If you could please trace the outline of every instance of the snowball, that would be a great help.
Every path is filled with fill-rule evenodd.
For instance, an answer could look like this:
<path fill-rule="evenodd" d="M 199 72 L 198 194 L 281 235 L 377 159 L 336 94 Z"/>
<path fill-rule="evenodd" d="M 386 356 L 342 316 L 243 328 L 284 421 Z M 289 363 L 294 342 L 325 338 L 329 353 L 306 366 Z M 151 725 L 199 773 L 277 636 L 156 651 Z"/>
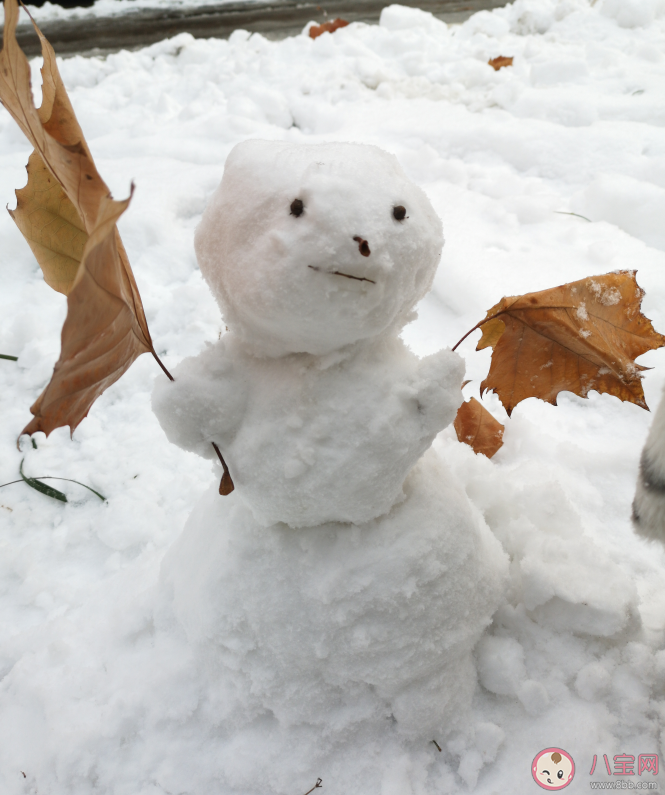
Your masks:
<path fill-rule="evenodd" d="M 549 704 L 549 696 L 546 689 L 542 683 L 532 680 L 527 680 L 520 685 L 517 694 L 520 701 L 528 714 L 534 716 L 540 714 Z"/>
<path fill-rule="evenodd" d="M 483 764 L 482 758 L 479 752 L 475 750 L 468 750 L 462 757 L 458 769 L 458 773 L 470 789 L 475 788 L 480 770 Z"/>
<path fill-rule="evenodd" d="M 524 662 L 524 652 L 522 647 L 514 638 L 488 635 L 483 638 L 478 645 L 476 652 L 478 663 L 478 672 L 480 681 L 484 688 L 499 695 L 515 695 L 520 685 L 526 678 L 526 670 Z"/>
<path fill-rule="evenodd" d="M 484 763 L 492 762 L 495 759 L 499 749 L 505 739 L 505 732 L 499 727 L 492 723 L 486 722 L 475 725 L 475 744 L 482 757 Z"/>
<path fill-rule="evenodd" d="M 237 145 L 227 159 L 222 183 L 212 199 L 196 232 L 195 245 L 200 267 L 222 309 L 228 327 L 258 352 L 272 356 L 293 352 L 322 354 L 376 335 L 393 325 L 400 327 L 409 320 L 412 307 L 430 287 L 443 245 L 441 223 L 424 193 L 406 177 L 395 157 L 373 146 L 342 143 L 307 145 L 253 140 Z M 399 221 L 394 214 L 394 207 L 405 207 L 406 215 Z M 294 201 L 300 203 L 298 212 L 292 209 Z"/>

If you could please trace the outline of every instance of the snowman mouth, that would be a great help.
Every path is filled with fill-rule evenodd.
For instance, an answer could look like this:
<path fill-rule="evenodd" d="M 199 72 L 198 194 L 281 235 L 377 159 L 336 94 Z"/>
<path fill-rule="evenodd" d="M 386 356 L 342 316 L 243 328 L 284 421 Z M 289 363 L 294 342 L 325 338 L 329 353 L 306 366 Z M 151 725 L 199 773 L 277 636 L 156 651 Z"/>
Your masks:
<path fill-rule="evenodd" d="M 374 280 L 364 277 L 357 276 L 350 274 L 345 273 L 337 270 L 325 270 L 313 265 L 309 265 L 308 267 L 313 270 L 317 272 L 324 273 L 331 275 L 341 276 L 355 281 L 366 282 L 373 284 L 377 284 Z"/>

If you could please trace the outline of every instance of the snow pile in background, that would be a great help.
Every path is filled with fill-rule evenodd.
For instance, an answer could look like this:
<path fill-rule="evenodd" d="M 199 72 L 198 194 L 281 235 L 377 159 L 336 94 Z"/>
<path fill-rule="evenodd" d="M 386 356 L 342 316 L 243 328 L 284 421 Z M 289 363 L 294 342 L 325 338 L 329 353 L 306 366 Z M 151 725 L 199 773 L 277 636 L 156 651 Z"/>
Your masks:
<path fill-rule="evenodd" d="M 223 732 L 224 709 L 234 695 L 215 690 L 210 661 L 195 653 L 156 587 L 163 555 L 180 533 L 195 502 L 220 473 L 201 460 L 168 444 L 149 408 L 152 380 L 163 376 L 146 356 L 100 399 L 71 442 L 65 429 L 18 454 L 13 443 L 57 356 L 65 301 L 45 286 L 27 247 L 8 217 L 0 218 L 3 270 L 0 319 L 0 352 L 20 356 L 18 364 L 0 360 L 2 436 L 1 483 L 16 479 L 21 457 L 29 475 L 61 475 L 86 482 L 108 497 L 107 505 L 72 484 L 55 482 L 73 501 L 65 506 L 18 484 L 0 490 L 0 607 L 4 630 L 0 645 L 0 777 L 3 793 L 139 793 L 305 793 L 321 775 L 326 793 L 381 793 L 534 792 L 530 762 L 543 747 L 561 746 L 578 766 L 571 793 L 606 777 L 601 755 L 660 753 L 665 681 L 665 552 L 635 538 L 628 523 L 638 461 L 650 415 L 608 396 L 560 397 L 558 408 L 533 400 L 520 404 L 506 424 L 505 445 L 490 463 L 444 432 L 435 445 L 511 557 L 509 597 L 476 652 L 480 682 L 469 724 L 438 751 L 429 737 L 406 741 L 391 732 L 391 722 L 334 744 L 323 733 L 311 755 L 312 736 L 294 734 L 288 755 L 274 723 L 228 739 Z M 139 283 L 154 340 L 168 367 L 217 339 L 224 325 L 195 264 L 192 235 L 233 144 L 250 137 L 295 141 L 351 140 L 377 144 L 394 153 L 443 218 L 446 245 L 434 286 L 404 338 L 422 356 L 455 342 L 502 297 L 621 268 L 637 268 L 646 312 L 659 330 L 665 329 L 665 259 L 659 209 L 665 189 L 665 20 L 659 3 L 520 0 L 507 8 L 478 14 L 459 27 L 448 27 L 423 12 L 393 6 L 384 11 L 380 27 L 356 24 L 313 41 L 304 35 L 275 43 L 239 31 L 228 41 L 196 41 L 186 34 L 143 50 L 100 59 L 70 58 L 60 66 L 100 171 L 120 198 L 135 178 L 138 191 L 120 227 Z M 0 192 L 6 202 L 25 181 L 26 143 L 6 113 L 0 113 Z M 653 406 L 661 394 L 665 355 L 659 350 L 644 356 L 646 400 Z M 489 352 L 474 353 L 472 339 L 462 345 L 472 394 L 488 370 Z M 496 55 L 513 55 L 513 67 L 494 72 L 485 62 Z M 504 422 L 499 402 L 491 395 L 483 401 Z M 588 777 L 594 753 L 600 759 L 593 778 Z"/>

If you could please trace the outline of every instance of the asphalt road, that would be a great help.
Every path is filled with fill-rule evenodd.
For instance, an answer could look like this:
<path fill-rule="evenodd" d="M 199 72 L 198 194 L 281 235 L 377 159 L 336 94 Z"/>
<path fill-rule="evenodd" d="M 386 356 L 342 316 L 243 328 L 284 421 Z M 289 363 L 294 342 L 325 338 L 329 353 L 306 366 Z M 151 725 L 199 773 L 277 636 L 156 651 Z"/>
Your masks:
<path fill-rule="evenodd" d="M 303 0 L 269 0 L 261 2 L 241 2 L 214 6 L 138 10 L 114 17 L 94 17 L 55 21 L 42 24 L 42 30 L 58 54 L 101 53 L 141 47 L 182 32 L 188 32 L 199 38 L 217 37 L 226 39 L 235 29 L 242 28 L 275 39 L 299 33 L 311 19 L 319 22 L 340 17 L 350 21 L 377 22 L 382 8 L 392 0 L 329 0 L 324 4 Z M 504 6 L 509 0 L 398 0 L 403 5 L 422 8 L 447 22 L 461 22 L 476 11 Z M 32 26 L 20 25 L 17 31 L 19 44 L 27 55 L 38 55 L 41 50 Z"/>

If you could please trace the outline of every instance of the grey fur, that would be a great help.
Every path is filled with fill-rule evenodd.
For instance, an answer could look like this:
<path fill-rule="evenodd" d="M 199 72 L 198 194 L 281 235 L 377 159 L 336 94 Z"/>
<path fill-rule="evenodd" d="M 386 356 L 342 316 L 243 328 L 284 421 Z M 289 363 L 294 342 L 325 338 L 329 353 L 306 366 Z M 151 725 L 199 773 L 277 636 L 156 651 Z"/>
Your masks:
<path fill-rule="evenodd" d="M 656 411 L 642 452 L 635 496 L 632 508 L 632 520 L 636 533 L 646 538 L 659 541 L 665 545 L 665 398 L 662 398 Z"/>
<path fill-rule="evenodd" d="M 647 449 L 650 439 L 642 453 L 635 497 L 632 506 L 632 521 L 636 532 L 643 537 L 660 541 L 665 543 L 665 475 L 649 456 Z"/>
<path fill-rule="evenodd" d="M 665 473 L 659 473 L 655 465 L 649 458 L 645 448 L 641 455 L 639 476 L 644 489 L 651 494 L 661 496 L 665 496 Z"/>

